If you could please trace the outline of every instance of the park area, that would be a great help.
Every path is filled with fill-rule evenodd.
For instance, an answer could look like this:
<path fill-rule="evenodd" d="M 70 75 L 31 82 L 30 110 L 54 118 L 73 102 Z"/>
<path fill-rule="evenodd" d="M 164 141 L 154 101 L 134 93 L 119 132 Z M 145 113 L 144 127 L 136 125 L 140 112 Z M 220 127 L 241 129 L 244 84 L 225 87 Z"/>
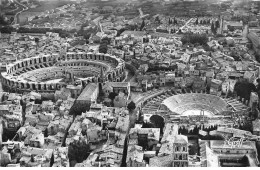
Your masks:
<path fill-rule="evenodd" d="M 44 12 L 44 11 L 53 9 L 63 6 L 63 5 L 75 3 L 76 2 L 73 2 L 69 0 L 47 0 L 45 1 L 41 1 L 37 2 L 37 6 L 38 5 L 36 8 L 32 8 L 27 11 L 29 12 Z"/>
<path fill-rule="evenodd" d="M 27 20 L 27 18 L 33 16 L 38 15 L 47 10 L 51 10 L 62 6 L 67 4 L 71 4 L 75 2 L 73 2 L 68 0 L 62 0 L 64 1 L 58 0 L 48 0 L 46 1 L 41 1 L 37 2 L 37 7 L 33 8 L 30 8 L 26 11 L 25 11 L 19 15 L 19 20 L 20 24 L 24 24 Z"/>

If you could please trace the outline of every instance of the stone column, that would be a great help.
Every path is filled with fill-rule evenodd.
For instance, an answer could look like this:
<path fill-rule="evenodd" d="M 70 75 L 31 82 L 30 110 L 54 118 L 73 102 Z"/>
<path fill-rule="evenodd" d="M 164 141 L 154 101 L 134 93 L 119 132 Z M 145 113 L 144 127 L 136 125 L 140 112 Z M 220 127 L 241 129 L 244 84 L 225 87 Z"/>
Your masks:
<path fill-rule="evenodd" d="M 46 84 L 46 90 L 50 90 L 49 84 Z"/>
<path fill-rule="evenodd" d="M 248 101 L 247 99 L 245 104 L 248 106 L 249 106 L 249 99 Z"/>
<path fill-rule="evenodd" d="M 33 87 L 31 83 L 29 83 L 30 89 L 31 91 L 33 88 Z"/>
<path fill-rule="evenodd" d="M 36 92 L 37 91 L 39 91 L 39 87 L 37 82 L 35 85 Z"/>
<path fill-rule="evenodd" d="M 41 90 L 44 90 L 44 84 L 38 84 L 41 86 Z"/>

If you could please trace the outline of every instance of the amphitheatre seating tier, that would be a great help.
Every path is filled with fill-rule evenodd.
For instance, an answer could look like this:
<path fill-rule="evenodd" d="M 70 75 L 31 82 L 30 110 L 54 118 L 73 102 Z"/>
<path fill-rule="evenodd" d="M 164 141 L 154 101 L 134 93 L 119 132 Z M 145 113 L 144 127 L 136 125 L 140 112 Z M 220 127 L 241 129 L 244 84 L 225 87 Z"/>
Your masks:
<path fill-rule="evenodd" d="M 182 94 L 173 96 L 166 99 L 161 103 L 166 106 L 170 111 L 180 114 L 188 110 L 207 110 L 215 114 L 217 114 L 228 110 L 228 104 L 221 98 L 220 97 L 208 94 L 196 93 L 191 94 L 187 93 L 189 94 Z"/>
<path fill-rule="evenodd" d="M 92 74 L 94 75 L 99 73 L 100 72 L 100 68 L 90 66 L 86 67 L 82 67 L 69 67 L 65 69 L 65 67 L 59 67 L 43 68 L 31 71 L 29 71 L 25 73 L 20 75 L 20 77 L 28 80 L 35 81 L 40 81 L 53 78 L 62 77 L 63 73 L 66 69 L 67 72 L 69 70 L 73 72 L 75 74 L 73 75 L 84 74 Z"/>
<path fill-rule="evenodd" d="M 194 110 L 206 110 L 210 112 L 211 113 L 216 113 L 217 111 L 215 109 L 208 105 L 198 104 L 188 104 L 186 105 L 182 105 L 174 109 L 174 112 L 180 114 L 178 113 L 182 113 L 186 111 L 191 110 L 191 111 Z"/>

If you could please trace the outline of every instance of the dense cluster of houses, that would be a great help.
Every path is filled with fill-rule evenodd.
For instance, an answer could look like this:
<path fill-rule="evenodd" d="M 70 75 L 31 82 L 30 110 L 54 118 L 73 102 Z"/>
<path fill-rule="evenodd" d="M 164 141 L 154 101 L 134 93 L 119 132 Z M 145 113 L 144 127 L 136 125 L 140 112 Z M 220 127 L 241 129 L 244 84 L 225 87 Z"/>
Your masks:
<path fill-rule="evenodd" d="M 90 31 L 89 44 L 79 45 L 75 43 L 83 37 L 61 38 L 58 33 L 34 34 L 25 34 L 13 33 L 9 35 L 0 34 L 0 71 L 6 71 L 6 65 L 21 59 L 30 58 L 34 56 L 51 54 L 55 57 L 68 53 L 74 59 L 82 56 L 73 54 L 80 52 L 93 52 L 95 58 L 100 58 L 98 52 L 100 40 L 105 37 L 109 38 L 107 53 L 125 61 L 126 69 L 120 66 L 118 72 L 112 72 L 114 82 L 109 82 L 103 76 L 103 69 L 89 67 L 95 72 L 100 72 L 97 82 L 87 78 L 80 78 L 68 71 L 64 73 L 63 86 L 58 89 L 54 89 L 55 93 L 39 93 L 35 90 L 21 94 L 10 92 L 0 92 L 0 125 L 3 129 L 3 133 L 0 145 L 0 165 L 11 167 L 19 166 L 26 167 L 66 167 L 70 166 L 83 167 L 118 167 L 122 166 L 133 167 L 207 167 L 230 166 L 259 166 L 258 158 L 260 139 L 260 121 L 257 106 L 259 102 L 258 94 L 250 91 L 250 100 L 242 99 L 228 95 L 235 92 L 235 83 L 240 82 L 255 83 L 256 79 L 260 77 L 260 70 L 255 56 L 260 42 L 256 38 L 259 33 L 251 33 L 257 30 L 259 13 L 250 20 L 248 25 L 233 18 L 246 15 L 240 7 L 232 11 L 228 10 L 217 17 L 171 17 L 159 14 L 146 18 L 139 8 L 140 16 L 133 18 L 111 14 L 114 10 L 119 13 L 128 10 L 132 6 L 118 7 L 105 6 L 101 8 L 94 8 L 72 4 L 60 7 L 29 18 L 26 28 L 56 28 L 74 32 L 81 31 Z M 207 35 L 207 44 L 183 43 L 183 38 L 186 34 Z M 216 26 L 217 21 L 219 25 L 215 36 L 212 30 L 212 26 Z M 255 6 L 247 7 L 251 10 L 257 12 Z M 133 77 L 121 77 L 127 73 Z M 124 30 L 127 26 L 135 29 Z M 80 66 L 90 66 L 76 63 Z M 190 10 L 191 15 L 196 11 Z M 79 155 L 84 159 L 77 159 Z M 138 24 L 144 25 L 141 29 Z M 107 14 L 105 17 L 99 13 Z M 84 156 L 80 154 L 84 151 Z"/>

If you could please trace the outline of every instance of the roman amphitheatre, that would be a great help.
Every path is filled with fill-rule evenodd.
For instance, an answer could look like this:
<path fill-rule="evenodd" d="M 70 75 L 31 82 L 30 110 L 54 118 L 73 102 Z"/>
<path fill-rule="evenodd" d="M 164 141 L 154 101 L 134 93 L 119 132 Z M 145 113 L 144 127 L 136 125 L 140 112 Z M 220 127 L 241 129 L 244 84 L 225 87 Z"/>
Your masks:
<path fill-rule="evenodd" d="M 83 53 L 77 53 L 69 52 L 63 55 L 56 54 L 40 55 L 30 58 L 19 60 L 15 62 L 8 65 L 7 66 L 6 72 L 1 73 L 2 77 L 3 86 L 9 90 L 13 90 L 18 89 L 20 92 L 31 91 L 33 90 L 39 92 L 55 92 L 55 90 L 59 90 L 63 85 L 62 81 L 68 72 L 73 74 L 76 78 L 83 81 L 92 82 L 110 81 L 119 82 L 123 80 L 125 76 L 124 72 L 125 68 L 125 62 L 121 59 L 117 57 L 106 54 Z"/>

